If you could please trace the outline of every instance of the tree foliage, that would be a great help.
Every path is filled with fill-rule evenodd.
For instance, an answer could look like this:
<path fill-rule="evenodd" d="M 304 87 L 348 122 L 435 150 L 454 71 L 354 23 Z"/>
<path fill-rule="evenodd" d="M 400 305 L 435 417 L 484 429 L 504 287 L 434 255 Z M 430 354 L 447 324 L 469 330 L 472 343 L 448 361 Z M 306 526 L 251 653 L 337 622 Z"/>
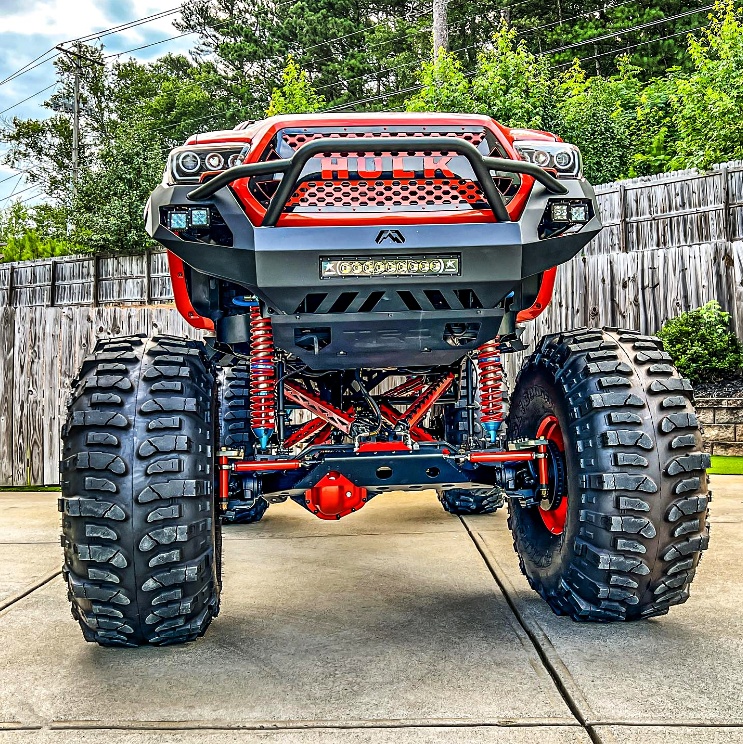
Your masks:
<path fill-rule="evenodd" d="M 3 261 L 18 261 L 61 256 L 80 251 L 80 247 L 66 239 L 59 221 L 59 214 L 51 213 L 46 207 L 28 208 L 17 202 L 0 213 L 0 254 Z"/>
<path fill-rule="evenodd" d="M 743 45 L 743 25 L 740 14 L 730 1 L 717 3 L 715 13 L 699 39 L 690 38 L 688 48 L 694 67 L 691 75 L 678 77 L 676 88 L 672 95 L 674 107 L 674 120 L 678 133 L 675 156 L 671 162 L 671 167 L 706 166 L 725 160 L 743 158 Z"/>
<path fill-rule="evenodd" d="M 547 57 L 534 55 L 528 48 L 524 39 L 519 40 L 515 29 L 503 21 L 493 37 L 491 47 L 479 54 L 475 74 L 472 80 L 472 95 L 475 101 L 475 109 L 513 127 L 535 128 L 548 130 L 554 125 L 556 114 L 556 82 L 551 78 Z"/>
<path fill-rule="evenodd" d="M 282 114 L 305 113 L 311 113 L 321 110 L 325 105 L 325 100 L 322 96 L 317 94 L 310 82 L 306 71 L 300 69 L 294 60 L 290 57 L 284 70 L 281 86 L 274 89 L 266 112 L 267 117 Z"/>
<path fill-rule="evenodd" d="M 686 39 L 678 32 L 705 23 L 696 6 L 679 0 L 607 3 L 599 0 L 527 0 L 514 4 L 506 0 L 463 0 L 449 5 L 450 51 L 431 58 L 430 9 L 397 0 L 189 0 L 183 7 L 178 27 L 198 40 L 192 56 L 167 55 L 148 65 L 130 59 L 105 66 L 82 63 L 80 177 L 73 189 L 70 175 L 72 66 L 65 54 L 55 59 L 59 88 L 45 103 L 50 115 L 43 119 L 14 119 L 0 124 L 0 141 L 6 145 L 4 163 L 28 173 L 28 182 L 41 188 L 47 205 L 34 209 L 28 229 L 41 239 L 89 251 L 128 251 L 149 245 L 140 219 L 147 197 L 160 178 L 167 151 L 194 133 L 232 127 L 239 122 L 268 114 L 379 109 L 483 113 L 511 126 L 549 130 L 581 147 L 587 178 L 596 183 L 743 157 L 743 24 L 734 0 L 718 0 L 704 30 Z M 72 49 L 104 61 L 103 46 L 77 43 Z"/>

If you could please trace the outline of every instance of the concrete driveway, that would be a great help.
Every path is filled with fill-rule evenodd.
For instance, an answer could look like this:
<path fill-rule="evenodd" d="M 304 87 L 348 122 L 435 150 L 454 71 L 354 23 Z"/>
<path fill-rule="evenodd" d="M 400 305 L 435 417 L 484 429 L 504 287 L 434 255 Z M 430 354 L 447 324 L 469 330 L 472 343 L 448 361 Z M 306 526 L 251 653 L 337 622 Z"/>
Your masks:
<path fill-rule="evenodd" d="M 104 649 L 85 643 L 70 614 L 61 577 L 57 494 L 0 493 L 0 743 L 147 743 L 386 744 L 391 742 L 589 744 L 743 743 L 743 567 L 739 558 L 743 526 L 743 477 L 713 477 L 712 538 L 688 602 L 661 619 L 625 625 L 582 625 L 554 616 L 520 576 L 503 513 L 461 520 L 444 513 L 432 492 L 380 495 L 361 512 L 336 523 L 321 522 L 292 503 L 271 507 L 261 525 L 226 528 L 224 609 L 204 639 L 183 648 Z"/>

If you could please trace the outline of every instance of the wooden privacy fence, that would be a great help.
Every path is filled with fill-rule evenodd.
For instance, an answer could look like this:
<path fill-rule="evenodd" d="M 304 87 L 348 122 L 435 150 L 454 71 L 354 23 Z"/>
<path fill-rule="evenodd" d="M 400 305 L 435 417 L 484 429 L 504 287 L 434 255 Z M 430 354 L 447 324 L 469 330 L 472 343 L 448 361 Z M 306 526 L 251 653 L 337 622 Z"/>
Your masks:
<path fill-rule="evenodd" d="M 609 325 L 655 332 L 667 318 L 716 298 L 731 313 L 737 334 L 743 337 L 743 161 L 719 166 L 706 173 L 686 171 L 598 186 L 597 192 L 605 230 L 578 256 L 559 269 L 554 301 L 545 313 L 528 326 L 523 338 L 529 343 L 546 333 L 588 325 Z M 164 252 L 112 257 L 73 257 L 0 265 L 0 485 L 55 484 L 59 482 L 60 433 L 71 383 L 78 368 L 99 337 L 133 334 L 196 335 L 171 306 L 172 292 Z M 521 354 L 508 356 L 508 370 L 513 381 Z"/>
<path fill-rule="evenodd" d="M 60 429 L 64 420 L 69 390 L 79 366 L 98 338 L 134 334 L 157 334 L 194 335 L 193 329 L 184 322 L 172 306 L 172 291 L 164 252 L 116 257 L 75 257 L 0 265 L 0 428 L 0 485 L 55 484 L 59 482 Z"/>
<path fill-rule="evenodd" d="M 738 336 L 743 338 L 743 160 L 716 166 L 708 172 L 689 170 L 601 185 L 596 188 L 604 230 L 575 258 L 558 269 L 554 300 L 544 313 L 527 326 L 522 338 L 530 350 L 535 340 L 545 334 L 586 326 L 615 326 L 655 334 L 667 319 L 716 299 L 731 315 L 731 321 Z M 507 369 L 512 382 L 524 354 L 514 354 L 508 360 Z"/>

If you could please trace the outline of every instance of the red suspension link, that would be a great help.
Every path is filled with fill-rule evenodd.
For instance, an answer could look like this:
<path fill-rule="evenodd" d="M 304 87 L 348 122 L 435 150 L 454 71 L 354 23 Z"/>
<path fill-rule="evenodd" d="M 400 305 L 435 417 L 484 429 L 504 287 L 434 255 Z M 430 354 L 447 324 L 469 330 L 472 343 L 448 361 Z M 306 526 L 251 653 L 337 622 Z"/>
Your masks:
<path fill-rule="evenodd" d="M 251 350 L 250 365 L 250 403 L 251 427 L 263 449 L 267 448 L 269 440 L 275 429 L 276 405 L 275 386 L 276 380 L 273 335 L 270 318 L 263 318 L 257 303 L 250 309 L 250 346 Z"/>
<path fill-rule="evenodd" d="M 501 358 L 499 337 L 484 344 L 479 348 L 477 361 L 479 370 L 480 406 L 481 404 L 480 420 L 488 440 L 492 443 L 496 442 L 498 432 L 504 417 L 503 394 L 503 372 Z"/>

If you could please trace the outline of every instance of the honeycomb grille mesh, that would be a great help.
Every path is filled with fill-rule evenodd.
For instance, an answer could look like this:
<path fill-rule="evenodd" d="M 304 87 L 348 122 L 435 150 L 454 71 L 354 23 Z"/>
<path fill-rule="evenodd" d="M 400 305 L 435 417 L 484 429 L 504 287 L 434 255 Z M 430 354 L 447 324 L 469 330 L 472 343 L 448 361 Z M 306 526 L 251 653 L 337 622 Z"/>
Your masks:
<path fill-rule="evenodd" d="M 296 150 L 306 143 L 323 137 L 334 139 L 352 139 L 400 137 L 456 137 L 471 143 L 476 147 L 480 145 L 485 138 L 485 132 L 396 132 L 384 131 L 348 132 L 333 132 L 329 133 L 319 132 L 296 132 L 286 131 L 281 134 L 284 143 L 292 149 Z"/>
<path fill-rule="evenodd" d="M 287 202 L 286 209 L 331 207 L 340 208 L 379 208 L 410 207 L 422 209 L 434 207 L 462 207 L 471 209 L 486 208 L 487 204 L 479 187 L 475 182 L 462 179 L 408 179 L 402 180 L 312 181 L 302 183 Z"/>

